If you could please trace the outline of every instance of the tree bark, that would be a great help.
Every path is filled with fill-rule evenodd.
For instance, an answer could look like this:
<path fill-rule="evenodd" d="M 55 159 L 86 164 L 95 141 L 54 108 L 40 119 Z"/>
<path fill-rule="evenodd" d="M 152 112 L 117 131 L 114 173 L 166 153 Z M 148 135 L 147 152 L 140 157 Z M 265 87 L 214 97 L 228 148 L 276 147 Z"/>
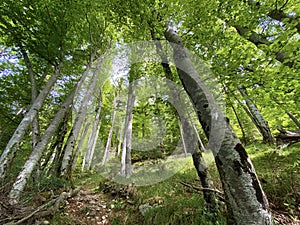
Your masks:
<path fill-rule="evenodd" d="M 27 181 L 31 175 L 32 172 L 35 167 L 39 161 L 41 157 L 43 152 L 47 146 L 50 140 L 55 133 L 60 123 L 73 100 L 75 92 L 75 88 L 69 95 L 63 104 L 61 108 L 56 114 L 54 118 L 51 123 L 46 130 L 40 142 L 36 145 L 31 154 L 28 160 L 26 161 L 22 170 L 19 174 L 9 194 L 10 204 L 16 204 L 19 202 L 19 198 L 26 185 Z"/>
<path fill-rule="evenodd" d="M 176 65 L 179 77 L 194 106 L 200 122 L 206 135 L 210 142 L 210 147 L 213 152 L 224 190 L 228 214 L 228 224 L 265 224 L 272 224 L 272 220 L 267 199 L 263 191 L 253 166 L 244 148 L 236 136 L 229 123 L 226 123 L 223 114 L 212 96 L 201 79 L 192 62 L 189 57 L 188 51 L 184 49 L 180 38 L 169 26 L 165 33 L 166 39 L 171 43 L 173 50 L 175 65 Z"/>
<path fill-rule="evenodd" d="M 87 123 L 84 127 L 84 128 L 81 135 L 80 134 L 80 139 L 78 144 L 76 148 L 76 149 L 72 162 L 71 171 L 73 172 L 75 168 L 77 163 L 77 159 L 83 144 L 86 139 L 87 134 L 90 126 L 90 123 Z"/>
<path fill-rule="evenodd" d="M 247 40 L 251 42 L 259 48 L 260 48 L 260 45 L 265 44 L 263 45 L 268 45 L 268 46 L 272 44 L 272 42 L 267 40 L 267 38 L 262 36 L 262 35 L 250 30 L 249 28 L 237 25 L 234 26 L 234 27 L 237 31 L 238 34 Z M 281 51 L 275 52 L 273 51 L 272 53 L 275 57 L 275 59 L 287 66 L 291 68 L 293 68 L 296 64 L 297 66 L 297 62 L 293 60 L 294 61 L 286 61 L 287 59 L 286 55 L 288 55 L 284 52 L 279 52 Z"/>
<path fill-rule="evenodd" d="M 128 93 L 128 98 L 126 112 L 126 117 L 124 135 L 123 147 L 122 149 L 121 168 L 120 175 L 126 177 L 130 177 L 132 171 L 131 166 L 131 142 L 132 132 L 133 112 L 134 104 L 135 100 L 135 96 L 132 83 L 129 84 Z"/>
<path fill-rule="evenodd" d="M 291 119 L 300 130 L 300 122 L 292 113 L 287 111 L 288 112 L 286 112 Z"/>
<path fill-rule="evenodd" d="M 102 63 L 102 58 L 99 58 L 96 64 L 96 67 L 93 72 L 88 88 L 84 94 L 84 98 L 82 100 L 80 104 L 80 108 L 75 120 L 71 131 L 64 148 L 64 154 L 61 166 L 60 172 L 60 176 L 64 178 L 69 179 L 71 175 L 70 172 L 71 172 L 72 158 L 77 140 L 79 134 L 84 120 L 86 115 L 86 112 L 88 107 L 88 103 L 92 95 L 97 82 L 96 83 L 98 76 L 98 72 Z"/>
<path fill-rule="evenodd" d="M 253 119 L 254 120 L 252 120 L 262 135 L 263 136 L 263 140 L 265 143 L 272 144 L 275 142 L 270 130 L 268 123 L 261 114 L 254 103 L 253 102 L 249 97 L 244 87 L 240 86 L 238 88 L 242 96 L 245 98 L 246 104 L 247 105 Z"/>
<path fill-rule="evenodd" d="M 15 131 L 3 152 L 0 158 L 0 179 L 4 179 L 5 175 L 8 171 L 10 167 L 14 157 L 17 151 L 18 145 L 24 136 L 28 128 L 36 116 L 38 111 L 39 111 L 47 96 L 57 79 L 60 72 L 60 66 L 58 66 L 55 70 L 50 78 L 47 82 L 45 87 L 40 93 L 34 102 L 31 106 L 29 111 L 26 114 Z"/>
<path fill-rule="evenodd" d="M 98 137 L 99 132 L 101 125 L 100 115 L 102 107 L 102 90 L 100 87 L 100 90 L 98 98 L 98 102 L 97 111 L 92 129 L 88 142 L 87 148 L 86 151 L 82 165 L 82 170 L 84 169 L 86 164 L 88 165 L 87 168 L 87 169 L 91 169 L 91 164 L 93 157 L 94 151 Z"/>
<path fill-rule="evenodd" d="M 28 72 L 29 77 L 31 84 L 31 105 L 35 103 L 34 102 L 37 96 L 37 92 L 38 92 L 36 83 L 35 76 L 30 60 L 25 50 L 21 49 L 21 52 L 23 56 Z M 39 122 L 38 111 L 37 114 L 34 118 L 32 122 L 32 145 L 33 149 L 34 147 L 37 143 L 39 140 L 40 133 L 39 126 Z"/>
<path fill-rule="evenodd" d="M 108 158 L 108 154 L 110 150 L 112 137 L 113 133 L 114 126 L 116 114 L 118 98 L 118 94 L 117 94 L 114 99 L 113 105 L 113 109 L 111 122 L 111 126 L 109 131 L 109 135 L 108 136 L 105 150 L 102 162 L 103 166 L 105 164 Z"/>
<path fill-rule="evenodd" d="M 182 125 L 184 132 L 180 128 L 182 140 L 184 144 L 185 152 L 190 152 L 192 155 L 194 166 L 196 170 L 201 183 L 202 187 L 207 188 L 212 188 L 212 183 L 208 169 L 205 161 L 202 156 L 201 150 L 199 150 L 199 146 L 204 152 L 205 148 L 196 127 L 191 118 L 188 113 L 188 119 L 184 117 L 179 125 Z M 161 59 L 161 64 L 164 70 L 166 78 L 174 82 L 175 82 L 175 78 L 170 68 L 168 59 L 164 53 L 161 42 L 157 40 L 153 27 L 150 28 L 152 38 L 155 43 L 157 52 Z M 203 193 L 207 208 L 211 211 L 216 211 L 216 201 L 215 194 L 209 191 L 203 189 Z M 195 132 L 199 144 L 196 144 L 195 135 L 187 132 L 192 130 L 188 121 L 189 118 L 189 122 L 190 121 Z M 180 118 L 176 110 L 173 112 Z M 187 141 L 188 147 L 185 143 L 185 139 L 190 141 Z"/>

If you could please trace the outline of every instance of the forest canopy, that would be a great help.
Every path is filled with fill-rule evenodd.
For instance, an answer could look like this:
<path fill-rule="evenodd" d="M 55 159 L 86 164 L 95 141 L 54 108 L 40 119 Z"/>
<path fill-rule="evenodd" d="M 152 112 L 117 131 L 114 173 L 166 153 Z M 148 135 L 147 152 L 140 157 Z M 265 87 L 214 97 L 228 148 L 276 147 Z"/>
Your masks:
<path fill-rule="evenodd" d="M 18 1 L 7 0 L 0 2 L 0 184 L 10 208 L 22 203 L 22 198 L 28 189 L 39 187 L 45 178 L 57 180 L 56 194 L 63 193 L 58 189 L 68 186 L 73 188 L 76 175 L 89 171 L 94 171 L 109 180 L 125 185 L 150 185 L 169 179 L 186 165 L 185 158 L 190 157 L 199 177 L 207 210 L 213 213 L 218 211 L 218 199 L 203 157 L 207 152 L 211 151 L 224 195 L 228 224 L 272 224 L 273 219 L 268 199 L 245 146 L 258 142 L 279 150 L 300 142 L 299 104 L 300 94 L 300 15 L 300 4 L 298 0 L 246 1 L 210 1 L 171 0 L 115 1 L 24 0 Z"/>

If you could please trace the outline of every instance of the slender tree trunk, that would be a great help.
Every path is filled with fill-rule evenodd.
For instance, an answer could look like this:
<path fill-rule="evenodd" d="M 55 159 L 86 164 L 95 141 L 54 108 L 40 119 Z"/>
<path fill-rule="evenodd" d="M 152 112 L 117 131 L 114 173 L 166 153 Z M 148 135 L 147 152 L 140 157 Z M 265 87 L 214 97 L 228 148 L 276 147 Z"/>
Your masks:
<path fill-rule="evenodd" d="M 71 116 L 71 109 L 69 109 L 64 116 L 64 118 L 62 122 L 58 137 L 58 144 L 55 150 L 55 156 L 53 160 L 54 163 L 49 164 L 49 169 L 51 166 L 51 173 L 58 177 L 59 175 L 60 167 L 63 155 L 62 154 L 64 141 L 67 135 L 68 131 L 68 122 Z"/>
<path fill-rule="evenodd" d="M 233 104 L 234 103 L 231 103 L 231 107 L 233 111 L 238 122 L 240 128 L 242 132 L 242 139 L 244 144 L 247 144 L 247 141 L 245 131 L 242 123 L 236 110 Z"/>
<path fill-rule="evenodd" d="M 182 127 L 180 122 L 178 119 L 178 123 L 180 134 L 181 139 L 182 143 L 185 156 L 186 158 L 187 156 L 187 149 L 184 136 Z"/>
<path fill-rule="evenodd" d="M 165 33 L 165 37 L 172 45 L 175 63 L 178 73 L 180 79 L 194 106 L 200 122 L 206 135 L 210 142 L 210 147 L 213 152 L 224 190 L 228 214 L 228 224 L 239 224 L 243 225 L 248 224 L 272 224 L 272 220 L 267 200 L 250 159 L 247 154 L 244 148 L 240 143 L 230 125 L 225 120 L 221 110 L 201 79 L 192 62 L 189 57 L 188 51 L 184 49 L 180 38 L 169 26 Z"/>
<path fill-rule="evenodd" d="M 75 168 L 77 163 L 77 159 L 78 157 L 83 144 L 86 139 L 90 125 L 90 123 L 88 123 L 84 126 L 84 130 L 83 130 L 81 135 L 80 136 L 79 142 L 76 148 L 74 156 L 72 162 L 71 171 L 73 172 Z"/>
<path fill-rule="evenodd" d="M 200 146 L 200 150 L 203 151 L 205 151 L 206 150 L 204 146 L 203 141 L 202 141 L 198 131 L 195 124 L 190 116 L 189 115 L 189 120 L 195 132 L 198 142 Z"/>
<path fill-rule="evenodd" d="M 217 208 L 217 205 L 215 193 L 207 190 L 206 188 L 213 189 L 213 183 L 210 177 L 206 163 L 199 148 L 199 144 L 202 143 L 202 142 L 199 135 L 195 130 L 196 128 L 194 124 L 190 124 L 191 119 L 186 117 L 181 120 L 183 131 L 183 138 L 189 141 L 186 141 L 187 144 L 188 152 L 192 153 L 193 163 L 199 177 L 201 185 L 204 189 L 203 191 L 204 201 L 205 199 L 207 209 L 212 212 L 215 212 Z M 204 146 L 202 146 L 202 147 L 204 151 Z"/>
<path fill-rule="evenodd" d="M 110 128 L 108 137 L 105 150 L 104 152 L 104 156 L 102 161 L 102 165 L 104 165 L 106 162 L 108 158 L 108 154 L 110 150 L 112 137 L 113 133 L 113 132 L 115 121 L 117 106 L 118 98 L 118 94 L 117 94 L 114 99 L 113 106 L 112 118 L 111 122 L 111 126 Z"/>
<path fill-rule="evenodd" d="M 242 96 L 246 98 L 246 105 L 247 105 L 253 119 L 254 122 L 255 120 L 255 124 L 258 129 L 262 135 L 263 136 L 263 140 L 265 143 L 274 144 L 275 142 L 270 130 L 269 126 L 267 122 L 261 114 L 254 103 L 253 102 L 249 97 L 244 87 L 240 86 L 238 88 Z"/>
<path fill-rule="evenodd" d="M 187 118 L 183 118 L 182 125 L 184 131 L 182 137 L 184 141 L 184 137 L 188 141 L 188 147 L 186 147 L 188 152 L 192 153 L 193 163 L 199 177 L 201 184 L 204 188 L 212 188 L 212 183 L 208 169 L 206 164 L 199 149 L 198 145 L 199 145 L 204 152 L 205 148 L 196 127 L 188 113 L 188 118 L 192 125 L 196 135 L 199 144 L 194 145 L 196 142 L 194 139 L 194 134 L 187 132 L 191 130 L 190 125 Z M 175 82 L 175 78 L 173 74 L 169 65 L 168 59 L 164 53 L 161 42 L 157 40 L 153 27 L 151 28 L 151 34 L 153 41 L 155 41 L 157 52 L 161 59 L 161 64 L 164 70 L 166 78 L 174 82 Z M 207 208 L 211 211 L 216 211 L 216 201 L 215 194 L 207 190 L 203 190 L 204 199 L 206 202 Z M 177 114 L 176 110 L 174 113 Z"/>
<path fill-rule="evenodd" d="M 192 155 L 193 161 L 193 163 L 196 169 L 198 176 L 200 180 L 201 186 L 206 190 L 203 190 L 203 193 L 206 204 L 209 211 L 216 211 L 216 206 L 217 206 L 215 193 L 211 191 L 209 191 L 205 188 L 211 189 L 213 188 L 213 184 L 209 173 L 208 171 L 208 167 L 205 161 L 202 156 L 202 153 L 200 149 L 196 149 Z"/>
<path fill-rule="evenodd" d="M 286 113 L 288 114 L 288 115 L 297 126 L 300 130 L 300 121 L 298 120 L 297 119 L 292 113 L 287 111 Z"/>
<path fill-rule="evenodd" d="M 95 134 L 95 138 L 94 138 L 92 143 L 91 141 L 92 146 L 91 144 L 90 156 L 89 156 L 87 169 L 90 170 L 91 170 L 92 163 L 93 159 L 96 146 L 97 142 L 100 129 L 101 125 L 101 119 L 98 124 L 97 129 Z"/>
<path fill-rule="evenodd" d="M 133 114 L 133 110 L 134 106 L 135 96 L 132 83 L 129 84 L 128 93 L 128 97 L 126 113 L 125 128 L 124 133 L 124 137 L 122 153 L 121 164 L 121 168 L 120 175 L 126 177 L 130 177 L 132 171 L 131 170 L 131 144 L 132 130 Z"/>
<path fill-rule="evenodd" d="M 75 88 L 64 102 L 61 108 L 56 114 L 54 118 L 51 123 L 46 130 L 40 142 L 36 145 L 31 154 L 28 160 L 26 161 L 24 166 L 22 170 L 19 174 L 9 194 L 10 202 L 12 204 L 16 204 L 19 202 L 19 198 L 24 189 L 28 179 L 29 179 L 33 170 L 39 161 L 50 140 L 55 133 L 60 123 L 73 100 L 75 92 Z"/>
<path fill-rule="evenodd" d="M 34 102 L 31 106 L 29 111 L 27 112 L 17 128 L 14 133 L 3 152 L 0 158 L 0 179 L 3 179 L 8 171 L 11 165 L 13 159 L 17 151 L 18 145 L 24 136 L 28 128 L 36 116 L 48 94 L 51 89 L 55 83 L 57 79 L 60 72 L 60 66 L 58 66 L 55 70 L 50 78 L 47 83 L 44 89 L 40 92 L 38 96 Z"/>
<path fill-rule="evenodd" d="M 31 105 L 33 105 L 35 100 L 36 100 L 38 91 L 37 88 L 34 71 L 33 70 L 32 65 L 28 56 L 25 50 L 21 49 L 21 52 L 23 56 L 28 72 L 29 77 L 31 84 Z M 34 147 L 37 143 L 39 140 L 40 133 L 39 128 L 39 124 L 38 111 L 37 114 L 34 118 L 32 122 L 32 145 L 33 149 Z"/>
<path fill-rule="evenodd" d="M 102 58 L 98 58 L 97 64 L 90 81 L 88 88 L 84 94 L 84 98 L 82 99 L 79 111 L 77 116 L 75 120 L 71 131 L 64 148 L 64 154 L 61 166 L 60 172 L 60 176 L 68 179 L 71 176 L 70 171 L 71 173 L 72 158 L 77 140 L 79 134 L 84 120 L 86 115 L 86 112 L 88 107 L 88 103 L 90 100 L 97 82 L 98 75 L 98 71 L 100 68 L 102 62 Z"/>
<path fill-rule="evenodd" d="M 100 115 L 102 107 L 102 89 L 100 88 L 98 99 L 98 103 L 97 110 L 91 133 L 89 138 L 88 143 L 85 154 L 82 164 L 82 171 L 84 170 L 86 163 L 88 168 L 89 170 L 92 160 L 95 147 L 97 141 L 100 128 L 101 124 Z"/>
<path fill-rule="evenodd" d="M 122 141 L 124 132 L 125 121 L 123 121 L 121 125 L 120 129 L 119 133 L 120 131 L 119 136 L 119 141 L 117 151 L 117 155 L 119 156 L 121 152 Z"/>
<path fill-rule="evenodd" d="M 35 75 L 33 70 L 32 65 L 28 56 L 28 55 L 25 50 L 21 49 L 21 52 L 23 56 L 28 72 L 29 77 L 31 84 L 31 105 L 33 104 L 36 99 L 38 90 L 37 89 L 36 80 Z M 32 149 L 35 147 L 38 142 L 40 137 L 39 120 L 39 112 L 37 111 L 35 116 L 32 122 Z M 40 171 L 40 164 L 39 162 L 37 166 L 35 169 L 35 176 L 33 176 L 34 181 L 37 181 L 39 177 Z"/>

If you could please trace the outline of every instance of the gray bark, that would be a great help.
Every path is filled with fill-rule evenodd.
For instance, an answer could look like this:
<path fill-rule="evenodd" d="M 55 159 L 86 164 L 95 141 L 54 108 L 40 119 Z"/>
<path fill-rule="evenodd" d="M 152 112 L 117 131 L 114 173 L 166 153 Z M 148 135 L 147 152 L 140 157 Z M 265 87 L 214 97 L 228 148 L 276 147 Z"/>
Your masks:
<path fill-rule="evenodd" d="M 76 167 L 77 159 L 79 155 L 81 148 L 83 144 L 86 139 L 87 135 L 90 125 L 90 123 L 87 123 L 84 127 L 84 128 L 81 135 L 80 136 L 80 140 L 76 148 L 76 149 L 73 159 L 71 169 L 71 171 L 74 171 L 75 167 Z"/>
<path fill-rule="evenodd" d="M 33 121 L 41 107 L 48 94 L 55 83 L 57 79 L 60 72 L 60 66 L 58 66 L 55 70 L 50 78 L 47 82 L 45 88 L 40 92 L 38 96 L 34 102 L 31 106 L 28 112 L 27 112 L 12 136 L 2 154 L 0 158 L 0 179 L 3 179 L 5 176 L 10 167 L 15 154 L 16 154 L 19 142 L 21 141 L 25 134 L 28 128 Z"/>
<path fill-rule="evenodd" d="M 188 113 L 188 118 L 193 128 L 192 130 L 186 117 L 182 118 L 181 124 L 178 126 L 182 125 L 184 132 L 181 131 L 181 135 L 183 142 L 188 144 L 188 147 L 184 143 L 185 153 L 189 151 L 192 155 L 194 166 L 196 170 L 201 183 L 202 187 L 207 188 L 212 188 L 212 183 L 208 169 L 206 164 L 198 145 L 199 144 L 201 148 L 204 152 L 205 148 L 199 134 L 197 129 L 190 116 Z M 151 34 L 153 41 L 155 41 L 157 52 L 161 59 L 161 64 L 164 70 L 166 78 L 174 82 L 175 82 L 175 78 L 170 68 L 168 59 L 164 53 L 161 43 L 157 39 L 153 27 L 151 27 Z M 214 193 L 203 188 L 203 193 L 206 203 L 208 210 L 212 211 L 216 211 L 216 199 Z M 194 133 L 188 133 L 194 129 L 198 142 L 196 142 Z M 178 114 L 176 110 L 174 110 L 174 114 Z M 185 142 L 184 139 L 188 140 L 190 141 Z M 176 98 L 175 96 L 172 97 Z"/>
<path fill-rule="evenodd" d="M 180 134 L 181 139 L 184 152 L 185 156 L 186 158 L 187 156 L 187 149 L 185 140 L 182 127 L 180 122 L 178 119 L 178 123 Z"/>
<path fill-rule="evenodd" d="M 21 52 L 23 56 L 28 72 L 29 77 L 31 84 L 31 105 L 33 104 L 37 96 L 37 92 L 38 92 L 36 83 L 35 76 L 30 60 L 25 50 L 21 49 Z M 39 139 L 40 134 L 39 127 L 39 122 L 38 111 L 37 114 L 34 118 L 32 122 L 32 147 L 34 147 L 37 143 Z"/>
<path fill-rule="evenodd" d="M 41 140 L 34 148 L 28 160 L 26 161 L 22 170 L 19 174 L 9 194 L 10 204 L 16 204 L 19 202 L 19 198 L 26 185 L 27 181 L 31 175 L 32 172 L 35 167 L 38 163 L 43 153 L 52 137 L 55 133 L 60 123 L 73 100 L 75 92 L 75 90 L 73 90 L 67 98 L 63 104 L 61 108 L 56 114 L 54 118 L 51 123 L 46 130 Z"/>
<path fill-rule="evenodd" d="M 120 131 L 119 136 L 119 141 L 117 151 L 117 155 L 119 156 L 121 152 L 121 148 L 122 142 L 124 131 L 125 122 L 123 121 L 121 125 L 120 129 L 119 133 Z"/>
<path fill-rule="evenodd" d="M 263 140 L 265 143 L 274 144 L 274 142 L 275 142 L 270 130 L 268 123 L 261 114 L 258 109 L 254 103 L 249 97 L 244 87 L 240 86 L 238 88 L 242 96 L 246 98 L 245 100 L 251 115 L 252 120 L 262 135 L 263 136 Z"/>
<path fill-rule="evenodd" d="M 88 107 L 88 103 L 90 100 L 97 82 L 96 83 L 98 76 L 98 70 L 99 70 L 102 63 L 102 58 L 99 58 L 96 64 L 96 68 L 93 72 L 90 83 L 88 87 L 88 90 L 84 93 L 84 97 L 81 102 L 80 108 L 75 120 L 71 131 L 64 148 L 64 154 L 60 170 L 60 176 L 66 178 L 70 178 L 70 177 L 72 158 L 74 150 L 77 140 L 79 134 L 84 120 L 86 115 L 86 112 Z"/>
<path fill-rule="evenodd" d="M 228 224 L 238 224 L 242 225 L 249 224 L 272 224 L 272 220 L 267 199 L 263 191 L 251 161 L 242 145 L 229 124 L 225 120 L 223 115 L 215 100 L 207 89 L 199 74 L 195 69 L 187 50 L 183 48 L 182 42 L 179 36 L 169 27 L 165 33 L 166 39 L 171 43 L 173 50 L 175 65 L 176 65 L 179 77 L 195 108 L 199 120 L 210 143 L 210 147 L 213 152 L 224 190 L 228 214 Z"/>
<path fill-rule="evenodd" d="M 86 162 L 87 163 L 88 167 L 86 168 L 91 169 L 91 163 L 92 161 L 95 148 L 98 137 L 99 132 L 101 124 L 100 115 L 102 107 L 102 91 L 100 87 L 100 90 L 98 98 L 99 98 L 98 101 L 97 111 L 92 129 L 88 142 L 87 148 L 86 151 L 82 165 L 82 171 L 85 167 Z"/>
<path fill-rule="evenodd" d="M 126 116 L 124 134 L 123 148 L 122 149 L 121 168 L 120 175 L 126 177 L 130 177 L 132 171 L 131 166 L 131 146 L 132 128 L 133 116 L 133 112 L 135 97 L 132 83 L 129 84 L 128 93 L 128 98 L 126 112 Z"/>
<path fill-rule="evenodd" d="M 263 44 L 266 45 L 271 45 L 272 43 L 272 42 L 267 40 L 267 38 L 249 29 L 249 28 L 237 25 L 234 26 L 234 27 L 237 31 L 239 35 L 256 45 L 259 49 L 261 47 L 259 46 Z M 279 51 L 277 52 L 272 52 L 272 53 L 275 57 L 275 59 L 287 66 L 291 68 L 293 68 L 296 64 L 297 66 L 297 62 L 294 60 L 287 61 L 287 54 L 284 52 Z"/>
<path fill-rule="evenodd" d="M 112 137 L 113 133 L 113 132 L 115 121 L 117 106 L 118 96 L 119 95 L 115 96 L 113 104 L 113 110 L 112 115 L 111 124 L 108 137 L 105 150 L 102 162 L 103 166 L 105 164 L 108 158 L 108 154 L 110 150 Z"/>
<path fill-rule="evenodd" d="M 23 56 L 28 72 L 29 77 L 31 84 L 31 105 L 33 104 L 37 96 L 37 91 L 38 93 L 35 76 L 32 66 L 32 65 L 28 56 L 27 52 L 21 48 L 21 52 Z M 33 120 L 32 123 L 32 149 L 35 147 L 39 140 L 40 136 L 39 117 L 39 112 L 37 111 L 36 115 Z M 35 172 L 36 173 L 34 177 L 33 175 L 35 181 L 38 180 L 40 172 L 40 168 L 41 167 L 37 166 Z"/>

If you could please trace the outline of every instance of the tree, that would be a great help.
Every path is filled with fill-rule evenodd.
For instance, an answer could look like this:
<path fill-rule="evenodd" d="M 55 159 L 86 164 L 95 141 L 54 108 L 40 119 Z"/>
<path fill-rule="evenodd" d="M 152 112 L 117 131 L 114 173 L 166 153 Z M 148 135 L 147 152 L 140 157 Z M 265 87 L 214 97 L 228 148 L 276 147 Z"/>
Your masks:
<path fill-rule="evenodd" d="M 225 194 L 228 213 L 228 224 L 272 224 L 272 221 L 267 199 L 263 191 L 253 166 L 244 148 L 240 143 L 230 125 L 226 121 L 216 103 L 205 86 L 189 57 L 189 53 L 183 48 L 181 38 L 168 26 L 165 35 L 167 40 L 171 43 L 174 53 L 174 59 L 179 76 L 185 89 L 190 97 L 197 112 L 198 117 L 205 133 L 209 140 L 217 138 L 215 142 L 221 141 L 220 146 L 213 146 L 213 152 L 219 172 Z M 221 136 L 216 133 L 224 131 L 224 136 L 223 140 L 218 140 Z"/>

